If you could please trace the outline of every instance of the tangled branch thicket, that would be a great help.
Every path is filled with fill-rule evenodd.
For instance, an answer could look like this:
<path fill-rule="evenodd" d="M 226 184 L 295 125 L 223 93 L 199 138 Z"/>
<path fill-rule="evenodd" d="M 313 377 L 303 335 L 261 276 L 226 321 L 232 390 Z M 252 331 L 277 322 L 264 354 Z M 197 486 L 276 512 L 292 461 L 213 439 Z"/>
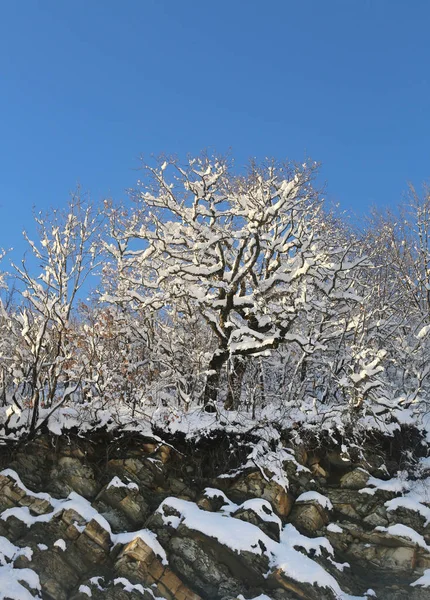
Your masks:
<path fill-rule="evenodd" d="M 220 420 L 246 418 L 256 421 L 310 423 L 316 427 L 357 425 L 389 429 L 401 422 L 428 413 L 430 356 L 430 192 L 426 188 L 421 196 L 412 188 L 400 212 L 373 214 L 360 233 L 327 208 L 314 183 L 316 164 L 251 163 L 245 175 L 237 175 L 225 159 L 202 157 L 189 160 L 185 166 L 175 159 L 162 160 L 146 167 L 127 207 L 105 202 L 101 211 L 75 194 L 65 211 L 37 217 L 38 239 L 34 241 L 25 236 L 35 262 L 26 258 L 1 278 L 0 331 L 0 422 L 3 437 L 18 431 L 33 435 L 46 424 L 61 426 L 75 424 L 86 414 L 102 423 L 104 419 L 171 419 L 200 407 Z M 89 288 L 93 289 L 92 301 L 82 301 Z"/>

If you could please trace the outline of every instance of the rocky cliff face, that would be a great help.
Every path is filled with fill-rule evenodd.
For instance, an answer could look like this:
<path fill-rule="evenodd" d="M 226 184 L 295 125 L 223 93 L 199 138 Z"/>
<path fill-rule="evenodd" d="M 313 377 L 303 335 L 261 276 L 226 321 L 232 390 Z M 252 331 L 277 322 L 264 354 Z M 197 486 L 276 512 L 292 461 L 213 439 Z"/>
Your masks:
<path fill-rule="evenodd" d="M 246 452 L 231 440 L 220 452 L 221 440 L 207 441 L 201 446 L 169 444 L 145 438 L 75 440 L 45 436 L 17 449 L 3 451 L 0 481 L 0 598 L 42 598 L 52 600 L 122 599 L 151 600 L 160 596 L 169 600 L 230 599 L 323 600 L 367 598 L 423 600 L 430 597 L 430 496 L 430 462 L 423 459 L 412 480 L 394 461 L 389 465 L 373 450 L 355 461 L 342 455 L 336 448 L 322 452 L 285 442 L 282 452 L 277 452 L 271 469 L 245 457 L 253 447 L 250 439 Z"/>

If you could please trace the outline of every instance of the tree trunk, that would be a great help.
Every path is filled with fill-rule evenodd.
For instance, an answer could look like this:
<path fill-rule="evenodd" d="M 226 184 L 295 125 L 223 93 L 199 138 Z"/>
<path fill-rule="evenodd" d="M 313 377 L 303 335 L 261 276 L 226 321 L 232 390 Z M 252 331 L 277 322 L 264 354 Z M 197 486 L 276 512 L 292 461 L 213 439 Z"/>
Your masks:
<path fill-rule="evenodd" d="M 2 406 L 6 406 L 7 402 L 6 389 L 6 378 L 5 371 L 6 370 L 2 369 L 2 376 L 1 380 L 2 384 L 1 399 L 1 404 Z"/>
<path fill-rule="evenodd" d="M 32 393 L 31 401 L 32 413 L 30 428 L 29 433 L 29 437 L 31 438 L 35 432 L 39 416 L 40 402 L 40 392 L 38 386 L 38 375 L 37 362 L 32 367 L 32 375 L 31 379 Z"/>
<path fill-rule="evenodd" d="M 302 384 L 306 379 L 307 371 L 307 364 L 306 359 L 303 359 L 301 364 L 300 371 L 300 380 Z"/>
<path fill-rule="evenodd" d="M 39 412 L 40 396 L 39 391 L 36 386 L 33 394 L 32 401 L 32 417 L 30 427 L 29 436 L 31 437 L 35 432 L 39 416 Z"/>
<path fill-rule="evenodd" d="M 228 353 L 224 350 L 217 350 L 214 354 L 208 366 L 209 373 L 207 377 L 203 394 L 203 403 L 205 407 L 214 406 L 216 403 L 218 396 L 220 377 L 222 368 L 228 357 Z"/>
<path fill-rule="evenodd" d="M 262 409 L 266 406 L 266 394 L 264 376 L 264 367 L 262 359 L 260 357 L 259 364 L 259 383 L 260 399 L 260 403 Z M 253 418 L 255 418 L 255 412 L 253 414 Z M 255 406 L 254 409 L 255 410 Z"/>
<path fill-rule="evenodd" d="M 183 379 L 179 379 L 177 383 L 177 392 L 178 406 L 183 405 L 186 413 L 189 409 L 191 394 L 191 383 L 187 377 Z"/>
<path fill-rule="evenodd" d="M 246 360 L 242 357 L 232 358 L 232 370 L 228 379 L 228 388 L 227 397 L 224 405 L 227 410 L 236 409 L 239 407 L 240 399 L 241 395 L 243 378 L 246 370 Z"/>

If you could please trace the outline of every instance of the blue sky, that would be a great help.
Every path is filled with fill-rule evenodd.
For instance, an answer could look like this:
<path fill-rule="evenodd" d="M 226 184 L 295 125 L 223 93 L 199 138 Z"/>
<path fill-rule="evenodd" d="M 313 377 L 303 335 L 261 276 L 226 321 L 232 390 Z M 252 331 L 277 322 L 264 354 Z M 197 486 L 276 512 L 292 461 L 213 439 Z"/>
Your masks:
<path fill-rule="evenodd" d="M 362 213 L 372 204 L 398 204 L 409 180 L 418 185 L 430 177 L 429 151 L 430 123 L 429 37 L 430 3 L 426 0 L 264 0 L 200 2 L 192 0 L 22 0 L 1 3 L 0 25 L 0 246 L 24 249 L 19 235 L 23 228 L 31 229 L 33 205 L 38 209 L 63 205 L 78 182 L 97 200 L 109 196 L 120 200 L 138 177 L 139 157 L 163 152 L 184 155 L 208 148 L 223 153 L 230 150 L 240 165 L 250 156 L 301 159 L 308 156 L 322 163 L 321 180 L 327 182 L 327 196 L 346 209 Z"/>

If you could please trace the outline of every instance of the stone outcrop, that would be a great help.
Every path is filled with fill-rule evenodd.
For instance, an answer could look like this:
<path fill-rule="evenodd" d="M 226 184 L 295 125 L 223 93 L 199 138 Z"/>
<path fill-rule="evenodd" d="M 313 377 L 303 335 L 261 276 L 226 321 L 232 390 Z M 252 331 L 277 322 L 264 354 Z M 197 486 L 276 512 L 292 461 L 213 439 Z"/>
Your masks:
<path fill-rule="evenodd" d="M 216 477 L 198 480 L 186 476 L 185 462 L 193 457 L 176 456 L 171 446 L 146 439 L 126 456 L 113 456 L 104 461 L 75 445 L 53 449 L 47 437 L 32 442 L 33 453 L 18 451 L 0 475 L 0 534 L 23 551 L 4 561 L 13 569 L 32 569 L 40 578 L 41 592 L 30 590 L 34 597 L 49 600 L 123 599 L 218 600 L 251 599 L 263 594 L 274 600 L 336 600 L 338 593 L 334 585 L 303 580 L 287 561 L 309 562 L 346 593 L 363 598 L 371 587 L 381 600 L 424 600 L 430 593 L 429 588 L 411 585 L 430 569 L 430 520 L 425 517 L 426 504 L 421 513 L 406 503 L 393 503 L 400 493 L 387 487 L 368 489 L 370 478 L 381 472 L 380 467 L 339 459 L 335 453 L 323 463 L 314 452 L 307 452 L 303 445 L 296 447 L 296 458 L 283 466 L 291 484 L 287 489 L 273 479 L 270 473 L 258 468 L 239 471 L 231 477 Z"/>
<path fill-rule="evenodd" d="M 141 538 L 138 537 L 124 547 L 115 565 L 116 572 L 129 579 L 142 581 L 149 586 L 155 586 L 160 593 L 168 600 L 201 600 L 200 596 L 196 594 L 185 585 L 172 569 L 164 565 L 156 556 L 154 552 Z"/>
<path fill-rule="evenodd" d="M 251 498 L 262 498 L 271 503 L 275 511 L 280 517 L 284 518 L 288 517 L 293 505 L 294 500 L 291 494 L 276 482 L 265 477 L 260 470 L 254 470 L 238 477 L 234 482 L 230 482 L 220 479 L 216 481 L 217 486 L 224 490 L 228 490 L 229 494 L 233 500 L 238 500 L 242 501 Z"/>

